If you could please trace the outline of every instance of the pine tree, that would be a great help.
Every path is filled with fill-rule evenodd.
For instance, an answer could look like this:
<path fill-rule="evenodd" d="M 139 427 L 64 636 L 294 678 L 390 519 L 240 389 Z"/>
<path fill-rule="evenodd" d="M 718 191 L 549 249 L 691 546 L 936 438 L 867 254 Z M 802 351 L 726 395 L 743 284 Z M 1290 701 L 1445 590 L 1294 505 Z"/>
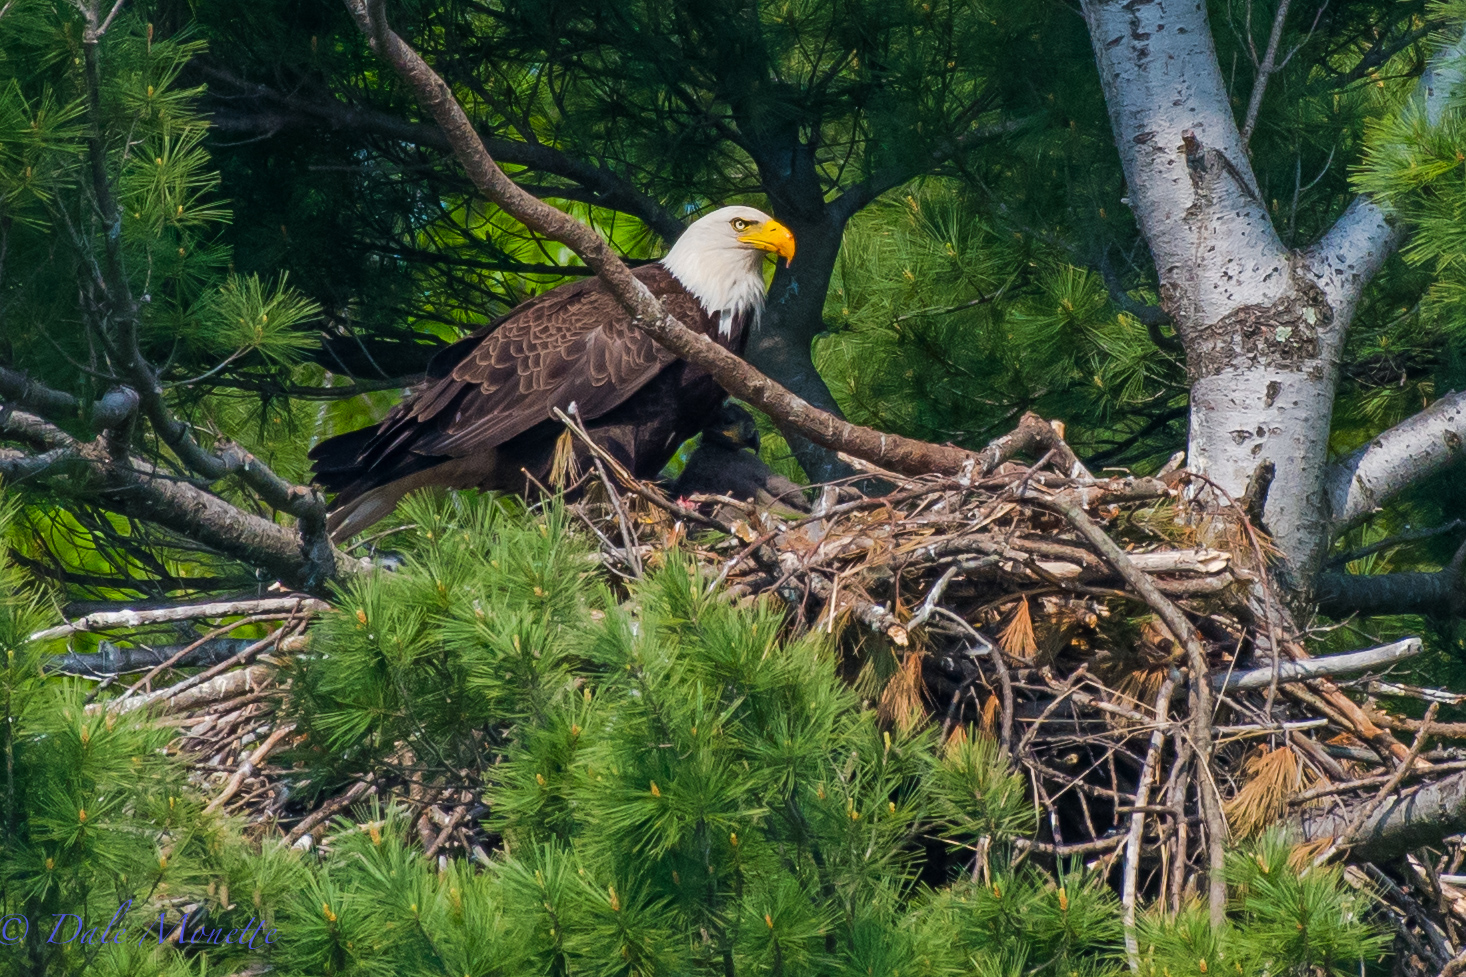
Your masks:
<path fill-rule="evenodd" d="M 166 749 L 174 732 L 141 710 L 116 714 L 89 705 L 85 682 L 49 678 L 44 670 L 55 644 L 30 637 L 57 620 L 51 601 L 29 584 L 0 548 L 0 766 L 0 974 L 141 975 L 188 972 L 212 974 L 245 956 L 241 947 L 223 947 L 210 959 L 189 963 L 166 939 L 181 925 L 183 906 L 209 906 L 215 920 L 233 918 L 226 910 L 229 872 L 247 853 L 229 826 L 203 814 L 201 800 L 187 782 L 185 767 Z M 0 496 L 0 540 L 14 541 L 18 504 Z M 195 925 L 207 918 L 207 911 L 192 913 Z"/>
<path fill-rule="evenodd" d="M 87 582 L 109 575 L 124 587 L 155 595 L 189 588 L 186 577 L 223 589 L 254 579 L 216 558 L 244 540 L 227 528 L 233 509 L 219 507 L 212 531 L 188 514 L 191 508 L 124 484 L 126 471 L 185 477 L 197 488 L 215 483 L 218 497 L 243 506 L 237 521 L 268 537 L 277 528 L 249 521 L 266 484 L 269 460 L 290 480 L 306 475 L 304 432 L 318 420 L 311 405 L 234 389 L 277 389 L 320 382 L 322 370 L 302 363 L 302 348 L 317 342 L 305 329 L 320 309 L 278 277 L 237 273 L 222 235 L 232 216 L 204 141 L 210 124 L 197 105 L 203 88 L 182 83 L 182 72 L 205 46 L 186 29 L 166 38 L 131 8 L 104 12 L 96 5 L 17 0 L 0 19 L 0 390 L 27 418 L 8 417 L 0 437 L 38 450 L 35 458 L 5 456 L 3 472 L 26 490 L 36 539 L 23 552 L 56 575 Z M 248 465 L 222 459 L 240 441 L 256 452 Z M 106 450 L 80 451 L 103 432 Z M 276 507 L 293 507 L 280 495 Z"/>
<path fill-rule="evenodd" d="M 962 729 L 942 743 L 934 729 L 885 724 L 840 675 L 826 635 L 787 636 L 780 611 L 763 602 L 740 608 L 675 551 L 619 600 L 599 584 L 587 547 L 557 510 L 523 513 L 459 495 L 450 501 L 408 500 L 409 528 L 392 539 L 409 555 L 401 570 L 354 585 L 315 636 L 300 675 L 302 728 L 310 735 L 301 776 L 323 781 L 389 769 L 429 788 L 469 786 L 481 793 L 497 849 L 481 860 L 430 862 L 405 840 L 412 831 L 399 810 L 377 806 L 341 821 L 294 887 L 281 887 L 272 923 L 289 935 L 268 958 L 282 973 L 819 974 L 1117 974 L 1125 970 L 1117 900 L 1100 872 L 1066 861 L 1047 869 L 1023 855 L 1022 838 L 1036 826 L 1024 779 L 1006 767 L 986 734 Z M 1341 883 L 1341 869 L 1289 865 L 1290 846 L 1271 836 L 1233 859 L 1233 916 L 1223 932 L 1207 933 L 1204 906 L 1147 916 L 1142 932 L 1145 973 L 1352 974 L 1381 948 L 1363 895 Z"/>

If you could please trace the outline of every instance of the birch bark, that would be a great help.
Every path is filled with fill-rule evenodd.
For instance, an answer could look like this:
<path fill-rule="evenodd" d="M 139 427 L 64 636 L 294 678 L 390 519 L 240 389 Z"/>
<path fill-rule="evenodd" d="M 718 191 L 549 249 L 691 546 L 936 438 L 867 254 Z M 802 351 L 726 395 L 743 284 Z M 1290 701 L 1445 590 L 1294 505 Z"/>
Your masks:
<path fill-rule="evenodd" d="M 1085 14 L 1128 187 L 1128 199 L 1155 260 L 1163 303 L 1186 349 L 1192 396 L 1188 464 L 1235 497 L 1241 497 L 1256 474 L 1270 461 L 1276 470 L 1262 515 L 1265 526 L 1284 555 L 1286 577 L 1293 588 L 1306 591 L 1331 538 L 1327 443 L 1344 336 L 1363 289 L 1398 243 L 1399 232 L 1385 212 L 1368 200 L 1357 200 L 1314 248 L 1292 252 L 1282 244 L 1259 194 L 1219 67 L 1204 3 L 1197 0 L 1083 0 Z M 1423 94 L 1434 113 L 1460 78 L 1454 68 L 1460 45 L 1443 53 L 1422 83 Z"/>

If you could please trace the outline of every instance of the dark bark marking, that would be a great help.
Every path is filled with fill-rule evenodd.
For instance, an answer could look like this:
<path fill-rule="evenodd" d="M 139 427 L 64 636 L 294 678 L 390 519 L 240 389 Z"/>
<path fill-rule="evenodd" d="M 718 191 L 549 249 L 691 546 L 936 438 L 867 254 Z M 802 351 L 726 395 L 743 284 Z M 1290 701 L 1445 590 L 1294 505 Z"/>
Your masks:
<path fill-rule="evenodd" d="M 1186 330 L 1188 370 L 1192 380 L 1217 374 L 1230 367 L 1246 369 L 1273 366 L 1297 372 L 1316 365 L 1320 351 L 1320 336 L 1331 324 L 1335 313 L 1320 287 L 1294 274 L 1293 289 L 1270 305 L 1243 305 L 1210 325 L 1193 325 Z M 1268 386 L 1267 405 L 1271 406 L 1281 389 L 1280 385 L 1273 383 Z"/>
<path fill-rule="evenodd" d="M 1239 502 L 1248 519 L 1256 526 L 1264 527 L 1264 515 L 1270 489 L 1276 475 L 1276 466 L 1271 460 L 1262 462 L 1253 473 Z"/>

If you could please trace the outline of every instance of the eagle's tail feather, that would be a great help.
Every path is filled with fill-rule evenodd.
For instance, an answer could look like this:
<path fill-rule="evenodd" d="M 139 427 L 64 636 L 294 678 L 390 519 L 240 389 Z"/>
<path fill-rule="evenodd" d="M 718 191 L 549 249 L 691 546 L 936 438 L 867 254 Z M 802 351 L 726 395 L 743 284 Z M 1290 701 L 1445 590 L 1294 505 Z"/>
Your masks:
<path fill-rule="evenodd" d="M 355 494 L 350 486 L 343 489 L 338 499 L 339 506 L 328 513 L 327 528 L 333 541 L 340 543 L 363 531 L 390 514 L 404 496 L 417 489 L 428 487 L 442 489 L 475 487 L 483 473 L 474 465 L 463 459 L 455 459 L 407 475 Z M 491 471 L 495 452 L 480 453 L 478 464 Z"/>
<path fill-rule="evenodd" d="M 328 514 L 327 529 L 332 540 L 339 544 L 356 535 L 387 516 L 395 507 L 407 490 L 398 482 L 393 482 L 373 489 L 355 498 Z"/>

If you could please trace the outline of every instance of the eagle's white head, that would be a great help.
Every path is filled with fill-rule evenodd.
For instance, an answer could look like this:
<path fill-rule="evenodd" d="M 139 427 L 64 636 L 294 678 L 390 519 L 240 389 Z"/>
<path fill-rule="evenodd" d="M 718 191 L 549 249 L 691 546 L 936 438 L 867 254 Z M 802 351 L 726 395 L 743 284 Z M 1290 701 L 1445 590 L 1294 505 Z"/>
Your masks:
<path fill-rule="evenodd" d="M 726 339 L 731 332 L 733 319 L 741 313 L 751 313 L 754 324 L 758 320 L 764 301 L 763 259 L 769 252 L 791 261 L 795 251 L 794 237 L 787 227 L 757 209 L 743 206 L 727 206 L 705 215 L 687 228 L 662 260 L 662 264 L 702 305 L 707 312 L 719 320 L 719 337 Z"/>

